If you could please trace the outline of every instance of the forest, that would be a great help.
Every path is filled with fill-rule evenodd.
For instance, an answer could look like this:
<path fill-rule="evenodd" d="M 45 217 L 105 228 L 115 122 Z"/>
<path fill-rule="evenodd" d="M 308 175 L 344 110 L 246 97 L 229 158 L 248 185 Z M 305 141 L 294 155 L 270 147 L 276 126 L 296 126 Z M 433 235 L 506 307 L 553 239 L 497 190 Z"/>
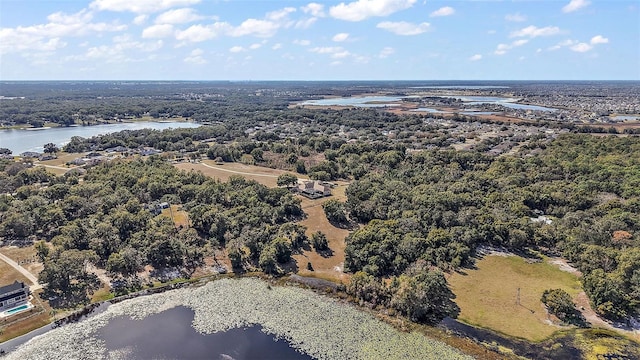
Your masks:
<path fill-rule="evenodd" d="M 148 116 L 152 118 L 188 117 L 205 125 L 192 129 L 126 131 L 87 139 L 74 137 L 62 149 L 67 153 L 98 152 L 117 147 L 128 149 L 153 147 L 162 153 L 147 158 L 127 157 L 87 167 L 85 171 L 54 175 L 28 160 L 1 159 L 0 168 L 0 237 L 7 242 L 34 242 L 45 269 L 39 275 L 48 295 L 67 307 L 87 301 L 100 282 L 86 267 L 93 264 L 122 282 L 124 292 L 142 287 L 136 273 L 147 265 L 157 270 L 177 269 L 187 278 L 203 265 L 205 257 L 222 250 L 231 261 L 235 273 L 257 270 L 276 277 L 298 269 L 292 256 L 307 248 L 326 251 L 326 239 L 319 233 L 309 238 L 299 221 L 306 216 L 299 199 L 287 188 L 292 178 L 282 178 L 278 188 L 271 188 L 235 175 L 225 182 L 175 168 L 170 161 L 209 159 L 221 164 L 235 162 L 279 169 L 321 181 L 349 180 L 345 202 L 330 200 L 322 206 L 329 222 L 347 230 L 344 269 L 352 276 L 344 290 L 362 303 L 394 309 L 418 322 L 435 323 L 459 311 L 444 274 L 472 268 L 482 247 L 503 248 L 525 256 L 558 255 L 567 259 L 583 273 L 582 286 L 596 312 L 607 319 L 624 320 L 640 311 L 640 139 L 632 136 L 598 136 L 574 132 L 594 132 L 567 124 L 521 125 L 483 122 L 466 116 L 440 119 L 435 115 L 400 115 L 377 109 L 313 109 L 289 105 L 292 100 L 324 95 L 352 95 L 376 90 L 377 85 L 338 91 L 329 84 L 317 88 L 301 84 L 273 88 L 261 83 L 239 85 L 186 83 L 170 89 L 159 85 L 156 92 L 132 83 L 99 87 L 88 92 L 73 83 L 52 95 L 33 93 L 29 83 L 14 94 L 28 98 L 0 106 L 1 117 L 13 123 L 53 122 L 63 125 Z M 176 226 L 171 219 L 153 212 L 161 202 L 172 203 L 188 214 L 188 226 Z M 563 294 L 549 291 L 544 300 L 562 302 Z"/>

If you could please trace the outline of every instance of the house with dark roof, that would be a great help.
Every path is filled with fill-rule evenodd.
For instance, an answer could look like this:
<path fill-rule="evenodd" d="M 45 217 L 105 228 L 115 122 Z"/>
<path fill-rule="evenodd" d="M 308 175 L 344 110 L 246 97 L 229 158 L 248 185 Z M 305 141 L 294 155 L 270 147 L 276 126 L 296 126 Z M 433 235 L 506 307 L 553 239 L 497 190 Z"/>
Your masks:
<path fill-rule="evenodd" d="M 22 282 L 16 280 L 13 284 L 8 285 L 0 287 L 0 312 L 11 309 L 16 307 L 27 303 L 29 299 L 29 287 Z"/>

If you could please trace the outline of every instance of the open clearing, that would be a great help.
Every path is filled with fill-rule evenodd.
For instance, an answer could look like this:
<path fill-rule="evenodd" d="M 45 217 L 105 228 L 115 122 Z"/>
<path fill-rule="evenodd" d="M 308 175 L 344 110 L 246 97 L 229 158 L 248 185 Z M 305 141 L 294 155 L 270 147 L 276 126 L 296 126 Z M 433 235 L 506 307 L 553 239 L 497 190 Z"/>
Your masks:
<path fill-rule="evenodd" d="M 173 221 L 176 227 L 188 227 L 189 225 L 188 213 L 182 209 L 182 207 L 178 205 L 171 205 L 170 208 L 162 209 L 161 215 L 170 219 Z"/>
<path fill-rule="evenodd" d="M 36 255 L 36 251 L 34 245 L 21 247 L 13 246 L 6 246 L 0 248 L 0 253 L 8 257 L 20 265 L 33 275 L 37 277 L 39 273 L 43 268 L 43 264 L 41 263 L 39 259 Z"/>
<path fill-rule="evenodd" d="M 544 290 L 560 288 L 566 291 L 574 298 L 581 292 L 579 279 L 573 274 L 560 270 L 554 265 L 547 262 L 529 263 L 519 256 L 500 256 L 490 255 L 476 261 L 477 269 L 452 274 L 448 280 L 456 297 L 455 301 L 461 309 L 459 319 L 470 324 L 494 330 L 507 335 L 526 339 L 532 341 L 540 341 L 547 338 L 561 328 L 548 321 L 547 313 L 540 299 Z M 520 293 L 518 302 L 518 288 Z"/>
<path fill-rule="evenodd" d="M 251 180 L 254 180 L 268 187 L 277 187 L 277 177 L 282 174 L 287 173 L 295 174 L 287 171 L 237 163 L 225 163 L 221 164 L 210 160 L 205 160 L 198 163 L 179 163 L 174 166 L 183 170 L 197 170 L 208 176 L 219 179 L 226 182 L 232 175 L 239 175 Z M 301 178 L 305 178 L 304 176 L 296 175 Z"/>
<path fill-rule="evenodd" d="M 7 263 L 1 260 L 0 261 L 0 286 L 12 284 L 16 280 L 24 282 L 26 284 L 32 283 L 22 274 Z"/>
<path fill-rule="evenodd" d="M 345 201 L 346 197 L 345 192 L 349 183 L 338 181 L 336 187 L 332 189 L 332 196 L 313 200 L 301 197 L 301 206 L 308 217 L 298 223 L 308 228 L 306 234 L 310 237 L 315 231 L 322 231 L 327 237 L 332 254 L 325 257 L 309 248 L 301 253 L 293 256 L 297 264 L 299 274 L 306 276 L 312 276 L 337 281 L 347 280 L 347 275 L 343 274 L 345 239 L 350 230 L 338 228 L 328 222 L 321 204 L 330 199 Z M 202 171 L 205 175 L 227 181 L 231 175 L 239 175 L 258 182 L 269 187 L 277 187 L 277 177 L 284 173 L 292 173 L 287 171 L 237 163 L 230 163 L 218 164 L 212 161 L 204 161 L 200 163 L 180 163 L 175 165 L 178 169 Z M 314 271 L 306 270 L 307 262 L 311 263 Z"/>

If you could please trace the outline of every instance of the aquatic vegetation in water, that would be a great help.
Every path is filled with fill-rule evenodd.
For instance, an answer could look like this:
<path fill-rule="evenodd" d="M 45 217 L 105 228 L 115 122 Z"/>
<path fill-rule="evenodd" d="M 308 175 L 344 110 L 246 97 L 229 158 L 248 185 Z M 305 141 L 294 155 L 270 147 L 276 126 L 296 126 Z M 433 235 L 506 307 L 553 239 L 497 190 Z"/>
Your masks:
<path fill-rule="evenodd" d="M 61 327 L 34 338 L 8 355 L 7 359 L 61 359 L 104 358 L 113 359 L 126 358 L 126 351 L 108 353 L 103 341 L 96 336 L 98 330 L 107 324 L 111 318 L 126 315 L 136 320 L 178 306 L 185 306 L 193 309 L 195 314 L 192 325 L 199 333 L 208 334 L 259 323 L 265 332 L 287 340 L 296 349 L 318 359 L 466 359 L 471 358 L 451 347 L 417 333 L 403 333 L 352 306 L 317 294 L 309 290 L 292 287 L 268 287 L 267 283 L 256 278 L 217 280 L 198 288 L 178 289 L 159 294 L 140 297 L 110 306 L 106 311 L 87 320 Z"/>

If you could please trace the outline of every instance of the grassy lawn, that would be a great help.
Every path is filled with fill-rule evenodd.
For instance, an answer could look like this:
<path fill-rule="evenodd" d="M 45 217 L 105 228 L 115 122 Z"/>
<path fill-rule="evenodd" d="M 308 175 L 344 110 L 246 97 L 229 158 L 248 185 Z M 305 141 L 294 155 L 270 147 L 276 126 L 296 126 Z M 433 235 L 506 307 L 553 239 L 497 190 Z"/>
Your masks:
<path fill-rule="evenodd" d="M 560 270 L 555 266 L 546 262 L 528 263 L 523 258 L 515 256 L 486 256 L 476 262 L 477 269 L 467 270 L 463 273 L 454 273 L 448 280 L 456 297 L 455 301 L 461 309 L 459 319 L 470 324 L 494 330 L 504 334 L 533 341 L 540 341 L 549 337 L 560 328 L 548 322 L 546 310 L 540 300 L 543 291 L 547 289 L 562 288 L 574 297 L 580 292 L 579 279 L 574 275 Z M 520 288 L 520 300 L 517 304 L 518 288 Z"/>
<path fill-rule="evenodd" d="M 313 276 L 335 281 L 345 280 L 346 275 L 342 273 L 344 262 L 345 239 L 349 232 L 348 230 L 337 228 L 330 224 L 326 217 L 322 208 L 319 204 L 323 200 L 328 200 L 329 198 L 318 199 L 318 205 L 305 208 L 303 208 L 308 217 L 299 223 L 307 228 L 306 234 L 310 237 L 314 232 L 319 231 L 323 232 L 327 237 L 332 255 L 327 257 L 322 256 L 312 249 L 307 250 L 300 254 L 293 256 L 298 266 L 300 274 L 304 276 Z M 306 270 L 307 262 L 311 262 L 314 271 Z"/>
<path fill-rule="evenodd" d="M 173 220 L 176 226 L 182 226 L 186 228 L 189 226 L 188 212 L 182 210 L 180 205 L 171 205 L 171 208 L 163 209 L 161 215 Z"/>
<path fill-rule="evenodd" d="M 35 246 L 31 245 L 31 246 L 20 247 L 14 246 L 6 246 L 0 248 L 0 253 L 6 256 L 19 263 L 21 266 L 34 275 L 37 276 L 43 268 L 43 266 L 36 254 Z"/>
<path fill-rule="evenodd" d="M 31 284 L 31 282 L 19 272 L 12 267 L 0 259 L 0 286 L 12 284 L 16 280 L 24 282 L 26 284 Z"/>
<path fill-rule="evenodd" d="M 284 173 L 292 173 L 292 172 L 281 170 L 251 165 L 247 165 L 239 163 L 227 163 L 219 164 L 211 160 L 205 160 L 200 163 L 180 163 L 175 165 L 177 168 L 185 170 L 197 170 L 210 177 L 217 178 L 223 181 L 227 181 L 232 175 L 240 175 L 250 180 L 254 180 L 268 187 L 277 187 L 277 177 Z M 299 175 L 300 179 L 306 177 Z"/>

